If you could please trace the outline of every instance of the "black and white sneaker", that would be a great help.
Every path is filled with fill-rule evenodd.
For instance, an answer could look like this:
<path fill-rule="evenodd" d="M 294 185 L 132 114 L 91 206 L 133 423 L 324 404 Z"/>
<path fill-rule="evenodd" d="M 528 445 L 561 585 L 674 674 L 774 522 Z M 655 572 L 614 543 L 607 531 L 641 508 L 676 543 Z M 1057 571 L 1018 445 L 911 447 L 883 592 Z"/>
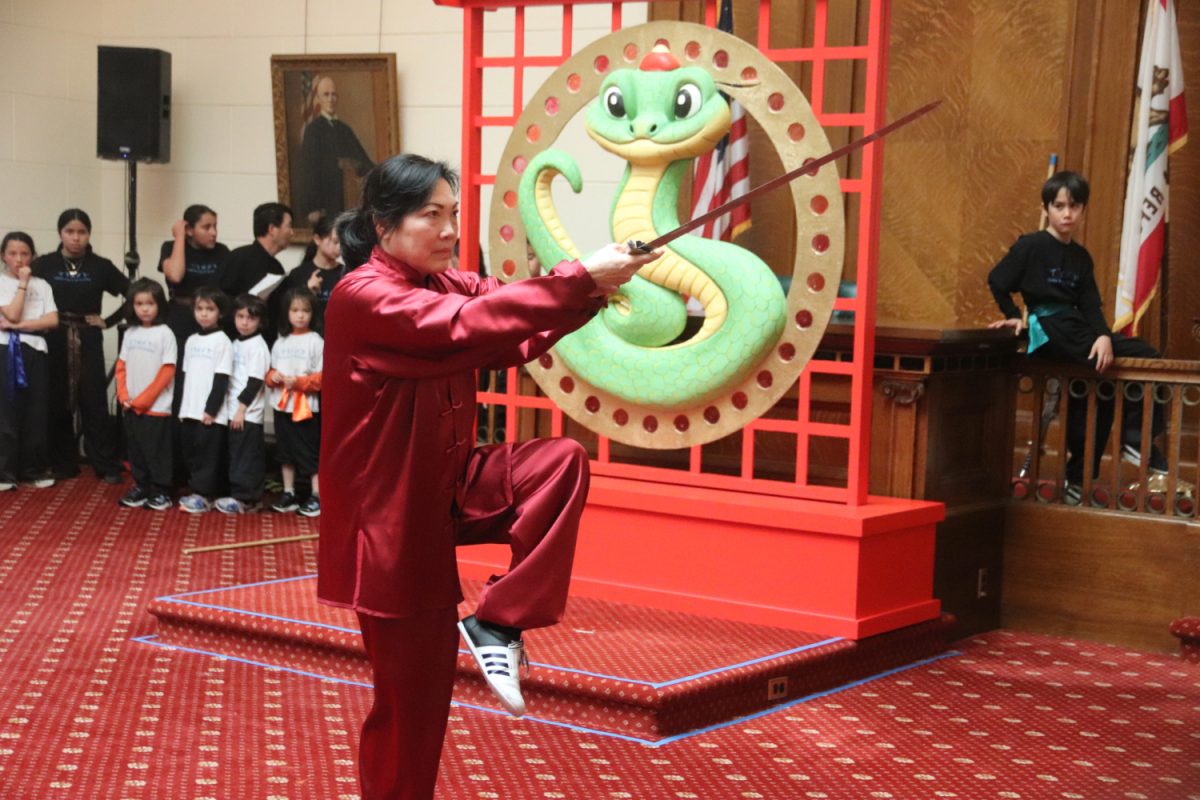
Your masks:
<path fill-rule="evenodd" d="M 1156 446 L 1152 445 L 1149 468 L 1150 474 L 1165 474 L 1168 470 L 1168 464 L 1166 458 Z M 1122 444 L 1121 459 L 1139 468 L 1142 462 L 1142 455 L 1139 449 L 1130 443 Z"/>
<path fill-rule="evenodd" d="M 299 507 L 295 493 L 286 490 L 271 507 L 273 511 L 280 513 L 286 513 L 296 511 Z"/>
<path fill-rule="evenodd" d="M 312 518 L 319 517 L 321 512 L 319 496 L 312 495 L 302 503 L 297 510 L 298 515 Z"/>
<path fill-rule="evenodd" d="M 525 713 L 526 707 L 520 688 L 521 669 L 527 669 L 527 662 L 523 643 L 519 636 L 514 638 L 479 621 L 472 615 L 465 618 L 458 623 L 458 628 L 489 687 L 506 710 L 514 717 L 520 717 Z"/>
<path fill-rule="evenodd" d="M 149 498 L 149 493 L 141 487 L 135 486 L 122 496 L 119 501 L 120 505 L 131 508 L 143 507 Z"/>
<path fill-rule="evenodd" d="M 163 492 L 156 492 L 148 497 L 145 502 L 145 508 L 156 511 L 163 511 L 170 510 L 173 505 L 170 496 Z"/>

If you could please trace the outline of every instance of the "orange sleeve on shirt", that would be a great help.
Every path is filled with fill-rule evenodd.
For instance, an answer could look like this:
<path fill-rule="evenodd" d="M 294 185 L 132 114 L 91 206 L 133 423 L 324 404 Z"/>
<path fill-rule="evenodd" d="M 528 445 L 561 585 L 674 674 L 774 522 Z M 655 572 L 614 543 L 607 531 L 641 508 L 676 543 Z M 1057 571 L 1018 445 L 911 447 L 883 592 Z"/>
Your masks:
<path fill-rule="evenodd" d="M 131 402 L 132 409 L 140 413 L 148 412 L 164 389 L 173 382 L 175 371 L 175 364 L 163 364 L 154 379 L 140 395 Z"/>
<path fill-rule="evenodd" d="M 317 372 L 306 375 L 297 377 L 294 386 L 296 390 L 307 393 L 316 393 L 321 391 L 322 373 Z"/>
<path fill-rule="evenodd" d="M 124 360 L 118 359 L 116 363 L 115 370 L 118 403 L 122 406 L 129 400 L 126 378 L 126 368 Z"/>

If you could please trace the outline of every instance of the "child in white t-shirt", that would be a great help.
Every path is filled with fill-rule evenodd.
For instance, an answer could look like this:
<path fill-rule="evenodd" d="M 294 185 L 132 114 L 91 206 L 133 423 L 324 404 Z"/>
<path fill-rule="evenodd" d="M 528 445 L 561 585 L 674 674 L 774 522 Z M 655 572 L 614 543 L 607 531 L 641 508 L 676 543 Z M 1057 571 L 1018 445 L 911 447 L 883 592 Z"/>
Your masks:
<path fill-rule="evenodd" d="M 188 481 L 193 493 L 179 500 L 180 508 L 191 513 L 204 513 L 211 509 L 211 498 L 216 494 L 222 483 L 228 416 L 225 402 L 232 368 L 232 343 L 219 325 L 228 301 L 225 295 L 215 286 L 198 287 L 194 295 L 194 317 L 201 330 L 191 335 L 186 342 L 182 367 L 184 374 L 179 416 L 181 423 L 181 437 L 189 474 Z"/>
<path fill-rule="evenodd" d="M 170 496 L 173 471 L 171 418 L 174 378 L 177 360 L 177 345 L 174 335 L 166 323 L 168 309 L 165 294 L 160 284 L 154 280 L 143 278 L 133 282 L 129 291 L 129 311 L 132 324 L 125 334 L 116 366 L 117 399 L 124 411 L 124 428 L 129 460 L 135 484 L 119 501 L 122 506 L 168 510 L 172 503 Z"/>
<path fill-rule="evenodd" d="M 294 288 L 285 293 L 281 307 L 286 312 L 280 327 L 280 337 L 272 347 L 271 368 L 266 381 L 271 390 L 271 402 L 274 412 L 277 458 L 281 465 L 284 492 L 272 508 L 278 512 L 297 510 L 299 514 L 316 518 L 320 513 L 318 474 L 318 459 L 320 447 L 320 419 L 319 414 L 321 379 L 323 364 L 323 338 L 310 328 L 316 303 L 313 294 L 305 288 Z M 297 474 L 311 477 L 312 493 L 301 505 L 295 495 L 295 480 Z"/>
<path fill-rule="evenodd" d="M 234 299 L 234 322 L 237 338 L 232 345 L 232 370 L 224 409 L 229 420 L 228 447 L 228 475 L 231 496 L 219 498 L 214 505 L 220 512 L 235 514 L 256 510 L 261 499 L 265 478 L 265 447 L 263 425 L 265 408 L 264 382 L 270 367 L 270 352 L 259 330 L 266 308 L 262 299 L 250 294 L 243 294 Z"/>

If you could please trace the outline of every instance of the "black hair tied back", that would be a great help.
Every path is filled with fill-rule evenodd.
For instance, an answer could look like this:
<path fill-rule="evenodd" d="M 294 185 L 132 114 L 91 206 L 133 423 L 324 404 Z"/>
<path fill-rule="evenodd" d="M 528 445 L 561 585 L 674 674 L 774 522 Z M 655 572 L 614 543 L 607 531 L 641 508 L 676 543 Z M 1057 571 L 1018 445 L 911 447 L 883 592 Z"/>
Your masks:
<path fill-rule="evenodd" d="M 372 249 L 378 242 L 375 225 L 381 225 L 386 230 L 395 229 L 405 216 L 418 210 L 428 201 L 439 180 L 444 180 L 457 192 L 459 176 L 445 162 L 435 161 L 413 154 L 401 154 L 390 158 L 379 164 L 369 172 L 363 184 L 360 207 L 339 217 L 336 225 L 346 266 L 351 270 L 368 260 Z"/>

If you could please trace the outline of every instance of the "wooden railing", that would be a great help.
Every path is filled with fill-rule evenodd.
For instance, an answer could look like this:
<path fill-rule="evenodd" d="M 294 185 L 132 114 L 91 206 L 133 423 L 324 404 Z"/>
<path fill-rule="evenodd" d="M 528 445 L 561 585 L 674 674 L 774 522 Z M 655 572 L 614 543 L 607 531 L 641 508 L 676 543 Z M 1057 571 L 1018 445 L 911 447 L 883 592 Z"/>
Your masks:
<path fill-rule="evenodd" d="M 1200 426 L 1200 362 L 1159 359 L 1119 359 L 1102 376 L 1091 369 L 1024 357 L 1015 360 L 1017 394 L 1013 463 L 1012 497 L 1031 502 L 1062 503 L 1134 513 L 1189 517 L 1196 514 L 1195 486 L 1200 479 L 1197 431 Z M 1082 477 L 1067 490 L 1068 422 L 1072 413 L 1086 416 L 1086 432 L 1083 438 Z M 1133 460 L 1123 446 L 1128 443 L 1142 456 L 1149 450 L 1139 444 L 1152 439 L 1165 459 L 1166 474 L 1159 473 L 1145 456 Z M 1122 422 L 1129 404 L 1138 404 L 1142 410 L 1140 431 L 1123 431 Z M 1163 420 L 1157 439 L 1153 435 L 1155 414 Z M 1086 468 L 1096 462 L 1097 446 L 1100 454 L 1097 471 Z M 1106 438 L 1103 433 L 1110 412 L 1112 422 Z"/>

